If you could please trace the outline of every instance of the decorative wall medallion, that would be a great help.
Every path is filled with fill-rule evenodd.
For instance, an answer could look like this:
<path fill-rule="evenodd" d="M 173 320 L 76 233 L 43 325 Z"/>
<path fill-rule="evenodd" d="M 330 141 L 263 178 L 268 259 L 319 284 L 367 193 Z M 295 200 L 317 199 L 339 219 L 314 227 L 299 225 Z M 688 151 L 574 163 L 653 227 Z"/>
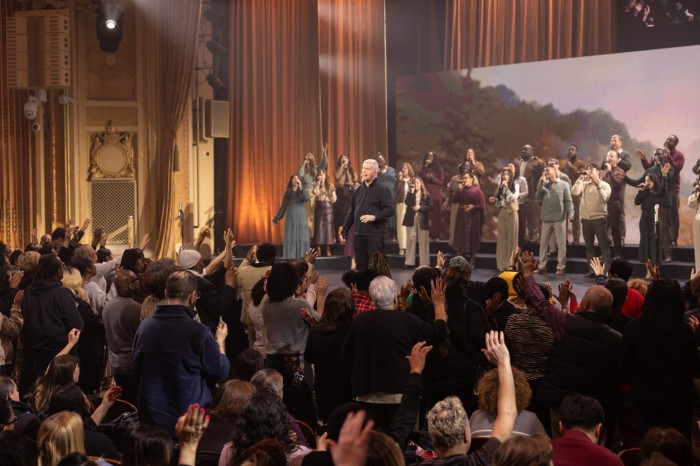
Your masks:
<path fill-rule="evenodd" d="M 90 165 L 88 177 L 88 181 L 107 178 L 135 178 L 134 161 L 134 153 L 132 143 L 132 133 L 128 131 L 117 131 L 111 120 L 106 123 L 104 132 L 98 133 L 94 133 L 91 138 L 90 155 Z"/>

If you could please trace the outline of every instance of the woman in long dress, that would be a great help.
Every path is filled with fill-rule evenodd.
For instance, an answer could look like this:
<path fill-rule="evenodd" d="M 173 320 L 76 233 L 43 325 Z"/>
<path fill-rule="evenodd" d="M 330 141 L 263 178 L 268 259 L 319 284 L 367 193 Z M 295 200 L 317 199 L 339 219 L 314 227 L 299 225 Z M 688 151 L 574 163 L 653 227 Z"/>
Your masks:
<path fill-rule="evenodd" d="M 302 187 L 302 182 L 299 175 L 295 174 L 290 177 L 279 211 L 272 221 L 275 225 L 287 214 L 284 230 L 283 257 L 289 259 L 295 259 L 303 257 L 306 252 L 310 247 L 309 232 L 307 225 L 307 214 L 305 208 L 309 200 L 309 192 Z"/>
<path fill-rule="evenodd" d="M 498 185 L 495 195 L 490 197 L 489 201 L 499 209 L 498 220 L 496 257 L 498 271 L 505 271 L 510 265 L 509 260 L 513 251 L 517 248 L 518 230 L 519 226 L 518 219 L 518 212 L 519 184 L 515 183 L 513 173 L 510 169 L 506 168 L 501 173 L 497 181 Z"/>
<path fill-rule="evenodd" d="M 334 205 L 334 223 L 336 231 L 343 225 L 347 213 L 349 209 L 352 193 L 358 181 L 358 177 L 355 172 L 349 159 L 345 154 L 340 154 L 334 174 L 336 190 L 336 195 L 337 199 Z M 338 234 L 337 241 L 342 244 L 341 239 Z"/>
<path fill-rule="evenodd" d="M 474 185 L 474 176 L 465 172 L 459 189 L 453 196 L 452 201 L 459 204 L 455 231 L 454 248 L 461 254 L 469 256 L 472 268 L 476 266 L 476 254 L 480 247 L 485 204 L 485 197 L 482 191 L 478 186 Z"/>
<path fill-rule="evenodd" d="M 411 164 L 406 162 L 401 165 L 399 174 L 396 180 L 394 190 L 396 194 L 396 207 L 397 229 L 397 240 L 399 247 L 399 254 L 404 256 L 407 242 L 407 228 L 402 225 L 402 222 L 406 213 L 406 205 L 405 200 L 406 196 L 409 191 L 409 183 L 415 176 L 414 170 Z"/>
<path fill-rule="evenodd" d="M 426 188 L 435 204 L 442 205 L 443 199 L 442 188 L 444 184 L 444 173 L 436 153 L 432 152 L 428 152 L 424 157 L 423 166 L 421 167 L 420 176 L 423 180 Z M 430 237 L 436 240 L 440 238 L 441 226 L 441 209 L 434 209 L 430 216 Z"/>
<path fill-rule="evenodd" d="M 302 183 L 303 189 L 307 191 L 309 195 L 309 202 L 305 204 L 307 224 L 310 237 L 314 232 L 314 208 L 315 200 L 312 194 L 315 181 L 319 170 L 327 168 L 328 163 L 327 152 L 323 150 L 321 160 L 317 165 L 314 155 L 309 152 L 304 157 L 304 161 L 297 172 L 298 175 Z"/>
<path fill-rule="evenodd" d="M 434 207 L 433 202 L 429 194 L 425 189 L 423 182 L 420 178 L 414 178 L 405 199 L 406 205 L 406 210 L 403 220 L 403 225 L 406 229 L 408 233 L 405 264 L 407 266 L 415 266 L 416 241 L 418 243 L 419 255 L 419 265 L 429 265 L 430 261 L 429 242 L 429 214 L 433 211 Z"/>
<path fill-rule="evenodd" d="M 317 246 L 317 251 L 320 256 L 322 252 L 321 249 L 325 245 L 325 256 L 331 256 L 330 245 L 334 240 L 333 206 L 337 199 L 335 186 L 330 183 L 325 169 L 320 169 L 313 190 L 313 195 L 315 199 L 314 220 L 314 239 Z"/>
<path fill-rule="evenodd" d="M 649 259 L 656 265 L 659 261 L 659 257 L 657 244 L 655 236 L 655 226 L 654 222 L 655 208 L 655 204 L 663 205 L 664 199 L 666 193 L 665 176 L 661 181 L 656 174 L 651 173 L 646 176 L 643 188 L 638 193 L 635 198 L 635 205 L 641 206 L 641 214 L 639 222 L 640 242 L 638 252 L 638 260 L 644 264 Z"/>

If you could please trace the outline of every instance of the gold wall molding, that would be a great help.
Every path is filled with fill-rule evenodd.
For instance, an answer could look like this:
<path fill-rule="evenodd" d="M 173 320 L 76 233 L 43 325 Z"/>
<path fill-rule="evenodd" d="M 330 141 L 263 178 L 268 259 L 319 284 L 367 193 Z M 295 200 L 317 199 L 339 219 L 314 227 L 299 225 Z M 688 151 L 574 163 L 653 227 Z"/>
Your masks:
<path fill-rule="evenodd" d="M 90 163 L 88 175 L 88 181 L 109 178 L 135 178 L 134 159 L 134 152 L 132 142 L 132 133 L 129 131 L 118 131 L 110 119 L 107 123 L 103 132 L 97 133 L 93 133 L 91 137 L 90 154 Z"/>

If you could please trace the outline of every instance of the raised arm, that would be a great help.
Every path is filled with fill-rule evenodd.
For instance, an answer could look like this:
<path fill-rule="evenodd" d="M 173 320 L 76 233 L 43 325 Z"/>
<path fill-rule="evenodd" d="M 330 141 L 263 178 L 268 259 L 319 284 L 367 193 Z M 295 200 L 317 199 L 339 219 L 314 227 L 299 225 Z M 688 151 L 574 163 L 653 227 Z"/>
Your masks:
<path fill-rule="evenodd" d="M 498 391 L 497 414 L 492 427 L 492 437 L 496 438 L 503 442 L 509 439 L 512 435 L 514 423 L 517 416 L 517 412 L 514 382 L 509 353 L 505 343 L 504 332 L 489 331 L 486 335 L 486 349 L 482 350 L 487 359 L 497 367 L 499 384 Z"/>

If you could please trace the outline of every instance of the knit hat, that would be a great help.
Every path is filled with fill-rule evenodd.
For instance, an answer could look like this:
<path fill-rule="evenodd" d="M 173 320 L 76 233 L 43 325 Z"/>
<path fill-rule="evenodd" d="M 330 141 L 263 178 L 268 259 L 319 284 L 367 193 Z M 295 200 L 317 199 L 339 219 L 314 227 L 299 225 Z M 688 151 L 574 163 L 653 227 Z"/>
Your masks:
<path fill-rule="evenodd" d="M 179 257 L 179 262 L 181 267 L 186 270 L 192 269 L 199 262 L 201 258 L 201 254 L 194 250 L 189 249 L 185 249 L 180 252 Z"/>

